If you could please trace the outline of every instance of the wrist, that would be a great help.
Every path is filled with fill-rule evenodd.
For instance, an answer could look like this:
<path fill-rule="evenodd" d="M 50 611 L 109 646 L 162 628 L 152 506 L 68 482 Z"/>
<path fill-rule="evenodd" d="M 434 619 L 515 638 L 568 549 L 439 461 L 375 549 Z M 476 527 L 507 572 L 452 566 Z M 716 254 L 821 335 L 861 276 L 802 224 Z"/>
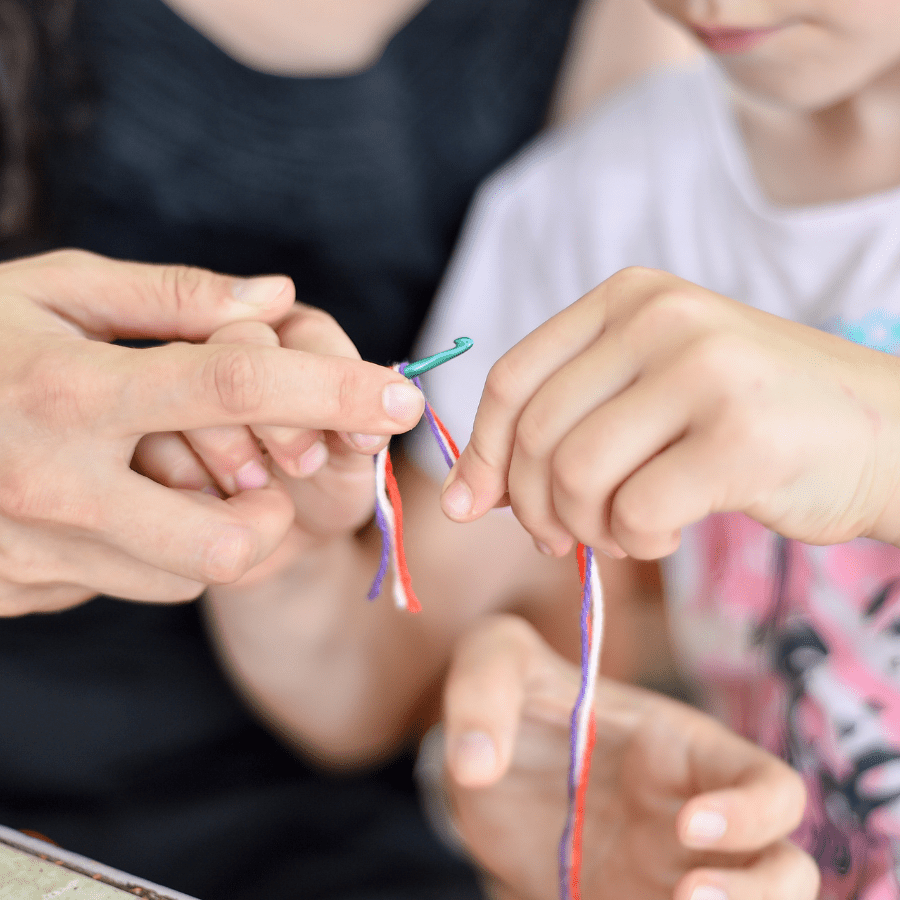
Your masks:
<path fill-rule="evenodd" d="M 886 356 L 879 401 L 869 412 L 874 438 L 867 483 L 861 483 L 860 490 L 868 494 L 871 511 L 863 520 L 870 523 L 863 531 L 861 535 L 900 547 L 900 359 Z"/>

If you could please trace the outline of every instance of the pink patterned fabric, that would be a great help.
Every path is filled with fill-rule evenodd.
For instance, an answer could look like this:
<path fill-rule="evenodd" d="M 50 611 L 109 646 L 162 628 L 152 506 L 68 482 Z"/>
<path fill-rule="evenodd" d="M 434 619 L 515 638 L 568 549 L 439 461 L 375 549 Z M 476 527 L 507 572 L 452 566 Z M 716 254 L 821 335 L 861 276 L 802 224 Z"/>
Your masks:
<path fill-rule="evenodd" d="M 897 900 L 900 890 L 900 549 L 863 539 L 831 547 L 816 547 L 782 539 L 740 514 L 712 516 L 688 531 L 671 565 L 673 632 L 684 635 L 683 654 L 690 670 L 705 691 L 711 708 L 740 733 L 786 759 L 802 773 L 811 794 L 806 817 L 794 838 L 817 858 L 823 874 L 823 900 Z"/>

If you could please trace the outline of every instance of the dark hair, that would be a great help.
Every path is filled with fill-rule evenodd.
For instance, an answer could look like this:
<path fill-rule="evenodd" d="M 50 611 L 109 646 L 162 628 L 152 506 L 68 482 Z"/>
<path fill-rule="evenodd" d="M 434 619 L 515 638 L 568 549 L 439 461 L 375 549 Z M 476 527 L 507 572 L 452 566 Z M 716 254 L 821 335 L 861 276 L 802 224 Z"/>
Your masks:
<path fill-rule="evenodd" d="M 41 162 L 43 154 L 56 134 L 73 125 L 78 115 L 77 105 L 73 101 L 78 69 L 68 40 L 75 0 L 0 0 L 0 245 L 6 253 L 13 246 L 35 238 L 43 225 L 41 214 Z"/>

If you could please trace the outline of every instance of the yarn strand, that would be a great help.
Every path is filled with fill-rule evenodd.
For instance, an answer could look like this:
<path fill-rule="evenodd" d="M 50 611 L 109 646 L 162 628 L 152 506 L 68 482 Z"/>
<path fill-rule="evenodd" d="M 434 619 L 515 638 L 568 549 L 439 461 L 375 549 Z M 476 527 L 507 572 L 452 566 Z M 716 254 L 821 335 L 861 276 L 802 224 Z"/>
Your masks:
<path fill-rule="evenodd" d="M 571 717 L 570 752 L 568 782 L 568 810 L 559 846 L 559 900 L 580 900 L 583 832 L 587 791 L 592 753 L 596 739 L 596 725 L 593 707 L 599 668 L 604 623 L 602 587 L 594 550 L 579 543 L 577 557 L 582 586 L 581 617 L 581 679 L 579 692 Z M 393 592 L 396 605 L 411 612 L 420 612 L 421 606 L 414 591 L 404 549 L 402 501 L 393 470 L 388 446 L 375 456 L 376 522 L 382 534 L 382 551 L 379 567 L 368 595 L 371 601 L 380 595 L 388 570 L 393 570 Z M 426 399 L 424 416 L 449 469 L 461 453 L 448 431 Z M 410 379 L 422 390 L 419 378 L 415 374 Z M 399 364 L 393 368 L 403 374 L 406 364 Z"/>

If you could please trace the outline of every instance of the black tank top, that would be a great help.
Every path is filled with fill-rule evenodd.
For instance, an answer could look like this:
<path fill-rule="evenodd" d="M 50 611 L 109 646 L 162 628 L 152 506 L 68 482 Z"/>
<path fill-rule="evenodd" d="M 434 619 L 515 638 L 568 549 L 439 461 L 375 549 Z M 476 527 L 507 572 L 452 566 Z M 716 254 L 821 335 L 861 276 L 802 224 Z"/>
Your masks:
<path fill-rule="evenodd" d="M 387 363 L 404 357 L 435 290 L 472 193 L 479 180 L 532 136 L 541 124 L 578 0 L 433 0 L 398 33 L 372 69 L 350 77 L 297 79 L 261 74 L 238 64 L 156 0 L 81 0 L 79 33 L 92 68 L 95 118 L 83 138 L 53 149 L 51 195 L 59 243 L 135 260 L 190 263 L 239 274 L 283 272 L 295 279 L 299 298 L 331 311 L 369 359 Z M 475 897 L 475 878 L 436 844 L 419 814 L 405 758 L 368 777 L 326 777 L 307 767 L 246 713 L 212 657 L 196 605 L 157 606 L 100 599 L 60 614 L 0 621 L 0 823 L 47 833 L 65 847 L 206 900 L 385 900 Z"/>

